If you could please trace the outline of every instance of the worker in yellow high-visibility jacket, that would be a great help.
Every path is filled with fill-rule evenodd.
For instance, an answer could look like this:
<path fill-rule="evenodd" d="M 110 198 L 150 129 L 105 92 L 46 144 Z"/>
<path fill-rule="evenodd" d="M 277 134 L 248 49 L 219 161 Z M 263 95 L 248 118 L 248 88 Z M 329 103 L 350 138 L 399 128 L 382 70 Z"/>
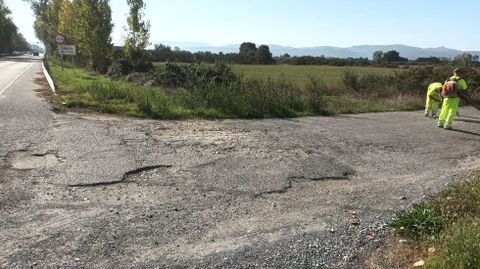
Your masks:
<path fill-rule="evenodd" d="M 445 129 L 452 129 L 452 124 L 457 114 L 460 101 L 459 95 L 458 91 L 462 91 L 461 95 L 467 93 L 468 86 L 465 80 L 461 77 L 464 73 L 462 69 L 456 68 L 452 77 L 447 80 L 442 88 L 442 92 L 441 93 L 443 98 L 442 110 L 439 117 L 438 123 L 438 127 L 442 127 Z"/>
<path fill-rule="evenodd" d="M 441 100 L 440 91 L 442 88 L 443 84 L 439 82 L 433 82 L 435 83 L 431 83 L 428 87 L 426 101 L 425 111 L 424 116 L 426 117 L 430 116 L 433 118 L 435 117 L 438 109 L 439 104 Z"/>

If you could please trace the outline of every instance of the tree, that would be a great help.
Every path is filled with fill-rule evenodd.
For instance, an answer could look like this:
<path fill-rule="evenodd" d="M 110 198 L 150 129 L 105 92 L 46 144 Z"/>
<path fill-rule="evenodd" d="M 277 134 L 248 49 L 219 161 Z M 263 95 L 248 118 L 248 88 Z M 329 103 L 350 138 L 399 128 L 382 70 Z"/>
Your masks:
<path fill-rule="evenodd" d="M 56 44 L 53 38 L 58 31 L 59 21 L 59 14 L 64 2 L 69 0 L 23 0 L 30 3 L 36 17 L 34 24 L 34 28 L 37 38 L 42 41 L 46 49 L 49 54 L 53 55 L 54 51 L 56 47 Z"/>
<path fill-rule="evenodd" d="M 266 45 L 261 45 L 257 50 L 255 56 L 255 63 L 258 64 L 271 64 L 275 63 L 275 60 L 273 58 L 268 46 Z"/>
<path fill-rule="evenodd" d="M 408 61 L 408 59 L 401 57 L 400 58 L 400 53 L 395 50 L 391 50 L 384 53 L 383 57 L 383 61 L 390 63 L 395 62 L 404 62 Z"/>
<path fill-rule="evenodd" d="M 252 64 L 255 62 L 255 58 L 257 50 L 255 43 L 247 42 L 245 42 L 240 45 L 239 51 L 240 63 L 247 64 Z"/>
<path fill-rule="evenodd" d="M 383 60 L 383 55 L 384 55 L 383 51 L 375 51 L 373 54 L 373 61 L 376 63 L 381 63 Z"/>
<path fill-rule="evenodd" d="M 25 39 L 18 31 L 18 29 L 10 17 L 10 11 L 7 7 L 3 0 L 0 0 L 0 53 L 10 53 L 15 50 L 20 51 L 27 50 L 28 44 Z"/>
<path fill-rule="evenodd" d="M 113 26 L 111 22 L 111 9 L 109 4 L 109 0 L 27 0 L 30 2 L 36 18 L 34 26 L 37 37 L 43 42 L 49 54 L 53 55 L 56 50 L 57 45 L 54 40 L 54 36 L 59 33 L 65 35 L 67 44 L 76 45 L 77 49 L 78 59 L 87 64 L 92 71 L 105 72 L 111 60 L 113 52 L 113 46 L 111 40 L 111 34 Z"/>
<path fill-rule="evenodd" d="M 79 52 L 87 61 L 90 69 L 96 71 L 103 73 L 106 72 L 112 58 L 113 52 L 113 45 L 111 39 L 111 34 L 113 26 L 111 22 L 111 9 L 109 5 L 109 0 L 75 0 L 73 1 L 75 16 L 75 28 L 73 31 L 73 37 Z"/>
<path fill-rule="evenodd" d="M 128 26 L 127 31 L 127 36 L 125 40 L 124 53 L 127 58 L 137 71 L 147 71 L 145 69 L 148 56 L 147 57 L 146 48 L 149 44 L 150 32 L 150 25 L 149 21 L 143 21 L 142 18 L 144 14 L 145 5 L 143 0 L 127 0 L 127 5 L 128 3 L 130 9 L 129 13 L 129 17 L 127 19 Z"/>
<path fill-rule="evenodd" d="M 241 44 L 239 50 L 239 54 L 245 56 L 254 56 L 257 50 L 255 43 L 247 42 L 245 42 Z"/>
<path fill-rule="evenodd" d="M 373 61 L 377 63 L 387 63 L 402 62 L 406 62 L 409 60 L 406 58 L 400 57 L 400 53 L 394 50 L 392 50 L 390 51 L 385 52 L 381 51 L 375 51 L 373 54 Z"/>
<path fill-rule="evenodd" d="M 472 54 L 468 53 L 463 53 L 456 56 L 455 55 L 454 61 L 456 64 L 461 65 L 469 65 L 476 61 L 474 60 L 476 59 Z"/>

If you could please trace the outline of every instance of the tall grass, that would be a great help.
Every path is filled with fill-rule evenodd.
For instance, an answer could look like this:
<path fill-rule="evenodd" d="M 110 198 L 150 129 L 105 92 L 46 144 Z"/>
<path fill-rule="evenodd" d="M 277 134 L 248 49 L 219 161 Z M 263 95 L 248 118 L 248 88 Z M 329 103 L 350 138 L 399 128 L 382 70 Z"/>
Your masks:
<path fill-rule="evenodd" d="M 276 117 L 291 117 L 303 115 L 312 115 L 324 113 L 322 97 L 326 88 L 319 80 L 314 80 L 306 89 L 300 88 L 289 80 L 285 79 L 255 79 L 236 76 L 227 66 L 185 65 L 180 66 L 174 65 L 167 66 L 165 72 L 157 75 L 166 85 L 162 87 L 143 87 L 130 82 L 114 80 L 93 74 L 67 65 L 63 71 L 59 68 L 58 63 L 52 60 L 51 64 L 54 77 L 61 88 L 60 93 L 67 107 L 102 111 L 100 112 L 116 113 L 162 119 L 175 118 L 203 117 L 220 118 L 253 118 Z"/>
<path fill-rule="evenodd" d="M 385 74 L 381 73 L 376 75 L 366 71 L 358 74 L 352 69 L 350 76 L 356 80 L 355 89 L 349 88 L 347 83 L 344 85 L 332 84 L 318 75 L 312 75 L 300 86 L 294 79 L 284 78 L 241 76 L 226 65 L 185 64 L 167 64 L 160 66 L 158 72 L 152 73 L 131 74 L 125 77 L 115 75 L 115 79 L 93 74 L 67 64 L 65 70 L 61 70 L 58 63 L 53 58 L 50 63 L 54 78 L 60 87 L 61 100 L 67 107 L 161 119 L 201 117 L 214 118 L 245 118 L 292 117 L 310 115 L 327 115 L 341 113 L 354 113 L 421 109 L 424 102 L 424 95 L 404 94 L 398 87 L 398 82 L 391 72 Z"/>
<path fill-rule="evenodd" d="M 438 269 L 461 268 L 480 268 L 480 179 L 478 176 L 475 180 L 464 182 L 456 186 L 447 189 L 431 200 L 414 206 L 409 210 L 398 215 L 394 220 L 392 225 L 395 227 L 398 234 L 417 240 L 419 245 L 435 246 L 438 252 L 434 255 L 426 260 L 426 268 Z"/>

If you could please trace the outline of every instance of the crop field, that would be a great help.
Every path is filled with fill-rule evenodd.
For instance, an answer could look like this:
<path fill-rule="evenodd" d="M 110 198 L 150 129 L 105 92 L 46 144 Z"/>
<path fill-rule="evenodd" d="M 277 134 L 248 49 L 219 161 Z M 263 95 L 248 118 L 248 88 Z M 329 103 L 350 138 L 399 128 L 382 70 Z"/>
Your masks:
<path fill-rule="evenodd" d="M 280 78 L 290 80 L 301 86 L 309 82 L 311 78 L 321 79 L 326 84 L 331 86 L 340 84 L 344 72 L 348 70 L 352 71 L 360 75 L 369 74 L 374 74 L 387 75 L 392 74 L 399 69 L 375 67 L 336 66 L 316 65 L 243 65 L 235 64 L 233 65 L 229 65 L 235 73 L 246 77 L 257 78 L 267 78 L 278 79 Z M 158 68 L 161 68 L 166 64 L 162 62 L 157 62 L 153 64 Z"/>

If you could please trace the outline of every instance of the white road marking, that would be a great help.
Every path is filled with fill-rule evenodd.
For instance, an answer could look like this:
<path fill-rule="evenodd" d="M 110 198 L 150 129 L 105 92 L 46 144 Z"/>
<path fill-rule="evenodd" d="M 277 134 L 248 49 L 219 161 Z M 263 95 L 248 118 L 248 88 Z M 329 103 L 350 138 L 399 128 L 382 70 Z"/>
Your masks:
<path fill-rule="evenodd" d="M 32 63 L 24 70 L 7 85 L 1 90 L 0 91 L 0 95 L 1 97 L 3 93 L 17 81 L 20 77 L 34 65 L 34 63 Z"/>

